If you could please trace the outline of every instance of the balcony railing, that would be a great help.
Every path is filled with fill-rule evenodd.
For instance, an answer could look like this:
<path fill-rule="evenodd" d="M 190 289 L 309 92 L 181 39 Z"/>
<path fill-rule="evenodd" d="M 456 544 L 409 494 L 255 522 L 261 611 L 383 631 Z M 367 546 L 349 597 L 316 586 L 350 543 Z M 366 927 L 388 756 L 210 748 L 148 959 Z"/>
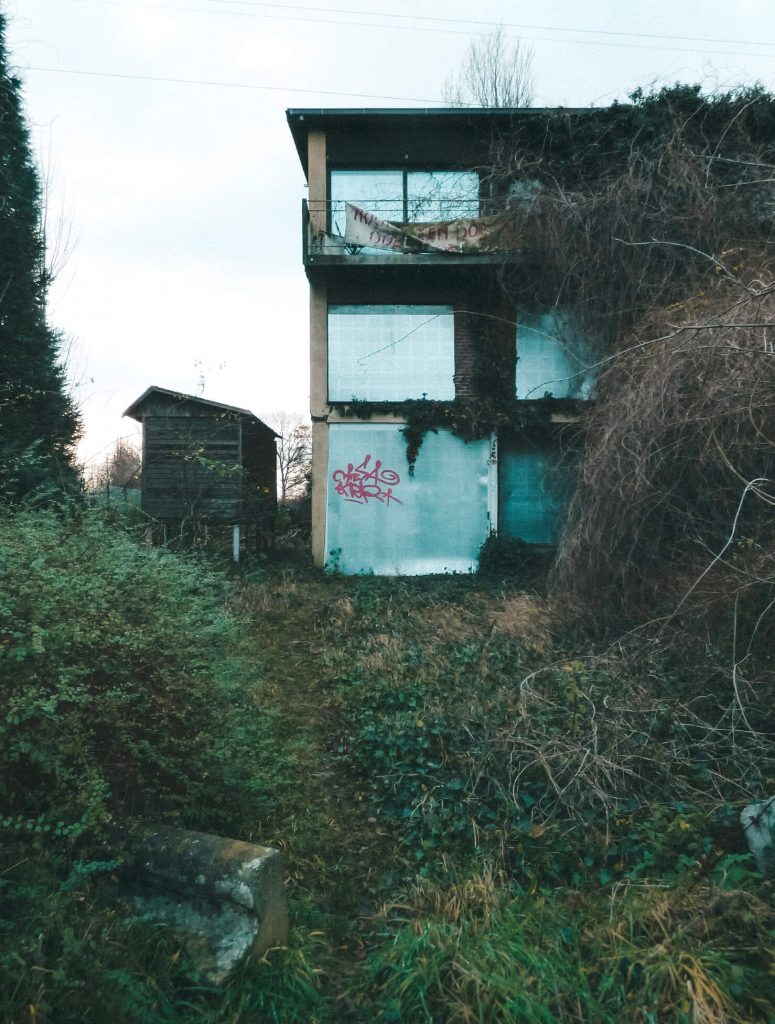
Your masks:
<path fill-rule="evenodd" d="M 399 221 L 397 205 L 386 200 L 370 204 L 381 209 L 366 208 L 343 200 L 324 202 L 302 200 L 302 244 L 304 264 L 339 262 L 350 257 L 369 257 L 392 261 L 412 257 L 424 260 L 436 258 L 469 258 L 476 261 L 501 260 L 523 246 L 514 231 L 513 206 L 503 202 L 481 204 L 479 216 L 472 216 L 471 203 L 464 208 L 447 200 L 439 200 L 437 209 L 426 202 L 422 207 L 422 220 Z"/>

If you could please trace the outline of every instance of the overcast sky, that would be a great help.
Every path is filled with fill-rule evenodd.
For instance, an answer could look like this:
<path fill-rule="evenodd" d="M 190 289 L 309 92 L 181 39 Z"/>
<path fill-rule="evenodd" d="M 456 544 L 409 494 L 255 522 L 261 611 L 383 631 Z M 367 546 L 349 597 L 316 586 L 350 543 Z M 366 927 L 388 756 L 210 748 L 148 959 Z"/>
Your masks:
<path fill-rule="evenodd" d="M 702 82 L 708 90 L 758 82 L 775 91 L 775 0 L 609 0 L 521 2 L 517 0 L 315 0 L 263 3 L 252 0 L 0 0 L 9 18 L 8 42 L 14 64 L 25 82 L 24 96 L 36 152 L 51 186 L 52 240 L 70 237 L 70 252 L 51 294 L 50 319 L 68 338 L 69 368 L 85 423 L 82 459 L 96 459 L 115 438 L 135 430 L 121 412 L 152 383 L 265 413 L 281 409 L 305 413 L 308 405 L 307 288 L 301 263 L 300 210 L 304 181 L 285 119 L 286 107 L 436 105 L 446 76 L 459 65 L 472 38 L 498 22 L 533 49 L 537 105 L 604 105 L 654 83 Z"/>

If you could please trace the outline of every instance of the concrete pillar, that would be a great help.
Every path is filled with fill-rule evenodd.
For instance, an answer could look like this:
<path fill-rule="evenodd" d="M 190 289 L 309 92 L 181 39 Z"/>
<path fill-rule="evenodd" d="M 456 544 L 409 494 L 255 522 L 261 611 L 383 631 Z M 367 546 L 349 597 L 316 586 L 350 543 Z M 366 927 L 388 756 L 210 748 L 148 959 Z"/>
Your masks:
<path fill-rule="evenodd" d="M 327 355 L 328 337 L 327 332 L 328 304 L 327 291 L 324 283 L 310 283 L 310 403 L 313 422 L 312 433 L 312 553 L 314 564 L 321 566 L 325 564 L 325 537 L 327 498 L 328 456 L 328 382 Z"/>
<path fill-rule="evenodd" d="M 310 408 L 313 419 L 326 415 L 328 410 L 327 331 L 328 304 L 326 284 L 310 282 Z"/>
<path fill-rule="evenodd" d="M 308 171 L 310 226 L 313 237 L 327 231 L 327 220 L 328 184 L 326 150 L 326 136 L 324 132 L 317 130 L 311 130 L 308 136 Z"/>

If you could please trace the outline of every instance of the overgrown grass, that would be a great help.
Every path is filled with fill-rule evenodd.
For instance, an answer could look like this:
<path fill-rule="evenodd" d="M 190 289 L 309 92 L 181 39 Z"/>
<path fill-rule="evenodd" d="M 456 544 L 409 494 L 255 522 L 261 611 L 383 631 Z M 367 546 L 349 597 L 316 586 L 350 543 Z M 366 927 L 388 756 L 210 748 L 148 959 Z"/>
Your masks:
<path fill-rule="evenodd" d="M 551 635 L 552 611 L 541 599 L 520 595 L 489 597 L 481 584 L 479 610 L 471 600 L 436 604 L 431 591 L 406 599 L 404 610 L 417 616 L 414 625 L 404 628 L 394 591 L 375 614 L 374 632 L 360 640 L 355 664 L 346 650 L 331 653 L 338 706 L 345 722 L 341 749 L 363 774 L 370 792 L 373 813 L 400 824 L 417 863 L 432 868 L 442 850 L 446 861 L 484 851 L 500 857 L 512 869 L 573 884 L 591 872 L 604 878 L 640 872 L 679 856 L 703 856 L 728 832 L 740 801 L 767 791 L 773 780 L 769 706 L 749 709 L 746 728 L 735 727 L 721 679 L 712 695 L 705 694 L 707 677 L 718 668 L 710 652 L 689 676 L 686 667 L 670 667 L 671 651 L 656 649 L 634 662 L 621 650 L 595 650 L 589 641 L 582 657 L 567 657 Z M 354 619 L 373 613 L 359 608 L 347 599 Z"/>
<path fill-rule="evenodd" d="M 341 720 L 340 756 L 356 768 L 369 795 L 371 813 L 394 829 L 421 881 L 384 912 L 384 940 L 375 946 L 354 988 L 360 1006 L 376 1005 L 385 1021 L 767 1021 L 775 1008 L 775 991 L 767 974 L 773 964 L 770 886 L 756 880 L 737 820 L 740 806 L 775 786 L 770 703 L 740 707 L 714 647 L 695 643 L 691 659 L 678 657 L 670 644 L 598 646 L 591 637 L 561 635 L 564 623 L 550 602 L 506 584 L 478 579 L 451 589 L 449 581 L 361 581 L 327 610 L 327 677 Z"/>
<path fill-rule="evenodd" d="M 135 547 L 99 525 L 42 517 L 40 530 L 54 541 L 40 547 L 36 583 L 22 588 L 29 604 L 74 552 L 71 588 L 82 587 L 112 603 L 92 630 L 97 638 L 121 636 L 118 620 L 131 620 L 139 660 L 121 666 L 121 692 L 153 685 L 140 668 L 153 660 L 141 637 L 158 647 L 176 634 L 177 606 L 185 602 L 188 622 L 202 614 L 204 643 L 182 648 L 179 679 L 168 663 L 163 676 L 183 703 L 192 680 L 212 719 L 201 724 L 196 765 L 212 775 L 155 795 L 153 807 L 185 823 L 278 845 L 286 856 L 293 926 L 289 948 L 244 964 L 219 991 L 203 986 L 174 933 L 132 920 L 97 901 L 98 883 L 113 867 L 76 835 L 12 828 L 0 853 L 0 992 L 5 1022 L 168 1024 L 451 1022 L 766 1022 L 774 1015 L 772 885 L 755 876 L 736 820 L 741 804 L 775 787 L 772 749 L 765 741 L 770 702 L 731 717 L 720 658 L 710 646 L 693 664 L 655 642 L 647 651 L 605 647 L 569 628 L 547 599 L 493 573 L 490 577 L 400 580 L 328 578 L 302 566 L 265 565 L 235 578 Z M 62 637 L 71 637 L 87 605 L 59 587 L 68 624 L 47 619 L 43 653 L 19 636 L 12 643 L 25 651 L 14 692 L 38 694 Z M 90 682 L 95 705 L 111 659 L 95 639 L 80 670 L 73 642 L 62 647 L 62 669 Z M 98 745 L 86 747 L 111 791 L 96 807 L 114 817 L 125 807 Z M 152 721 L 143 738 L 171 765 L 176 757 L 174 729 L 156 733 Z M 60 783 L 52 771 L 57 806 L 66 806 L 78 765 Z M 158 616 L 145 625 L 135 583 L 159 605 Z M 44 721 L 39 741 L 63 757 L 52 724 Z M 35 789 L 13 795 L 26 818 L 33 818 Z M 120 612 L 125 595 L 135 594 L 132 620 Z M 119 555 L 93 551 L 97 539 Z"/>
<path fill-rule="evenodd" d="M 365 999 L 375 999 L 380 1021 L 496 1023 L 569 1021 L 603 1022 L 740 1022 L 767 1019 L 775 993 L 775 983 L 765 975 L 775 915 L 763 900 L 750 893 L 706 885 L 642 883 L 613 890 L 606 900 L 594 900 L 582 891 L 517 890 L 485 869 L 462 884 L 440 887 L 426 881 L 414 887 L 404 904 L 386 909 L 402 921 L 393 938 L 373 954 L 358 985 Z"/>

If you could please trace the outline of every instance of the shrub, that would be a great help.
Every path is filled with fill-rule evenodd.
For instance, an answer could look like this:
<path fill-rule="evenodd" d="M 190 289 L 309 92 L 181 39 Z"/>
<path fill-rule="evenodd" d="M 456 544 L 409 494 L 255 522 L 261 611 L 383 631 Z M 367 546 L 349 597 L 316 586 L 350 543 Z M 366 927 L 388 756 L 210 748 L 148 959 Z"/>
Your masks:
<path fill-rule="evenodd" d="M 222 607 L 222 583 L 198 565 L 139 545 L 95 514 L 57 515 L 51 512 L 6 512 L 0 524 L 0 672 L 2 679 L 2 713 L 0 717 L 0 759 L 6 768 L 0 778 L 0 821 L 14 829 L 45 830 L 74 824 L 93 825 L 117 814 L 168 815 L 199 823 L 207 792 L 226 786 L 237 803 L 230 808 L 232 823 L 240 818 L 239 806 L 257 795 L 250 783 L 257 773 L 246 757 L 248 741 L 239 713 L 249 707 L 249 721 L 261 721 L 256 708 L 247 701 L 234 646 L 234 625 Z M 224 791 L 210 804 L 223 806 Z M 237 791 L 247 783 L 247 793 L 237 800 Z"/>
<path fill-rule="evenodd" d="M 552 548 L 528 544 L 519 539 L 491 534 L 480 549 L 479 564 L 480 573 L 494 577 L 518 577 L 527 583 L 546 574 L 553 554 Z"/>

